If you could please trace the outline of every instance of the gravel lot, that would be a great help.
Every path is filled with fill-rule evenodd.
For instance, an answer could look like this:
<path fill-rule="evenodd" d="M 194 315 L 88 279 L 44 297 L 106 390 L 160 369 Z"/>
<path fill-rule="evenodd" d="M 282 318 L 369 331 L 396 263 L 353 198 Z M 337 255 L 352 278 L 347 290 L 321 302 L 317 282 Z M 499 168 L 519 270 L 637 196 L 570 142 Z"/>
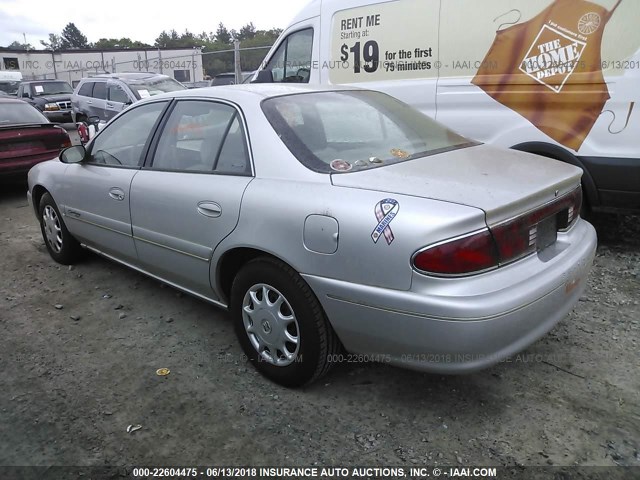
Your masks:
<path fill-rule="evenodd" d="M 303 390 L 286 390 L 263 379 L 244 361 L 225 312 L 94 255 L 70 269 L 54 263 L 46 252 L 35 217 L 26 202 L 25 185 L 0 185 L 0 359 L 3 371 L 0 392 L 0 465 L 373 465 L 483 465 L 640 466 L 640 358 L 638 354 L 640 298 L 640 217 L 596 216 L 601 243 L 588 289 L 577 307 L 556 329 L 521 355 L 481 373 L 456 378 L 414 373 L 379 364 L 342 364 L 319 383 Z M 160 367 L 172 371 L 166 378 L 155 374 Z M 127 433 L 128 425 L 142 425 L 139 431 Z"/>

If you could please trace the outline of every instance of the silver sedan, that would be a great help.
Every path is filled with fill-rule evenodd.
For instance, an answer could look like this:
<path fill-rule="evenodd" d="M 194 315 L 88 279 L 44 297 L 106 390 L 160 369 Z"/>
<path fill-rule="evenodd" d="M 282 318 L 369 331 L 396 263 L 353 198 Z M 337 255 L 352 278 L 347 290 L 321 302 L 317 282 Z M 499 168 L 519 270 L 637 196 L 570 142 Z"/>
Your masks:
<path fill-rule="evenodd" d="M 581 218 L 581 169 L 556 161 L 519 152 L 496 149 L 465 139 L 406 105 L 384 94 L 357 89 L 317 89 L 280 85 L 252 85 L 174 92 L 139 102 L 112 120 L 88 145 L 68 148 L 57 159 L 37 165 L 30 171 L 28 197 L 39 220 L 46 245 L 54 261 L 69 265 L 87 248 L 230 311 L 241 347 L 255 367 L 270 379 L 288 386 L 304 385 L 320 377 L 334 364 L 345 360 L 380 361 L 425 371 L 458 374 L 484 368 L 520 351 L 545 334 L 574 307 L 585 286 L 595 252 L 596 236 L 593 227 Z"/>

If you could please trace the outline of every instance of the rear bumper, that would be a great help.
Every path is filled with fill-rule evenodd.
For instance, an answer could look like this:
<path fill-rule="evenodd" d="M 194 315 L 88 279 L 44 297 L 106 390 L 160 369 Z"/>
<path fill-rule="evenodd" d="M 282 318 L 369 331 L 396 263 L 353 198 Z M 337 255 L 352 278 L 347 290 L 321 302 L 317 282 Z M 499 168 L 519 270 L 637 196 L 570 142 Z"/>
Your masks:
<path fill-rule="evenodd" d="M 0 160 L 0 177 L 5 176 L 13 176 L 27 173 L 32 167 L 39 163 L 50 160 L 56 157 L 56 152 L 50 152 L 45 154 L 21 158 Z"/>
<path fill-rule="evenodd" d="M 570 232 L 560 235 L 554 251 L 546 253 L 544 258 L 534 256 L 492 272 L 467 279 L 452 280 L 427 278 L 416 274 L 411 291 L 405 292 L 353 284 L 330 279 L 304 275 L 305 279 L 319 298 L 336 332 L 348 351 L 383 359 L 400 366 L 438 373 L 466 373 L 485 368 L 523 350 L 550 330 L 572 310 L 586 286 L 586 279 L 594 259 L 597 240 L 593 226 L 580 220 Z"/>

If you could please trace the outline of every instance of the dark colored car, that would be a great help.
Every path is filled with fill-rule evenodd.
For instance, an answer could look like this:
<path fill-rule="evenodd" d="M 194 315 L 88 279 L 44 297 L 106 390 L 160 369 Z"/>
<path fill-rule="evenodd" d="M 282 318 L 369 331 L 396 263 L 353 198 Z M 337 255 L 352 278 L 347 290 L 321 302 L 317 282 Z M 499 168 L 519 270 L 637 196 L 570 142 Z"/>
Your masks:
<path fill-rule="evenodd" d="M 71 122 L 71 95 L 73 91 L 72 87 L 67 82 L 58 80 L 40 80 L 36 81 L 23 81 L 20 85 L 17 92 L 17 97 L 27 102 L 35 107 L 42 112 L 49 121 L 56 122 Z"/>
<path fill-rule="evenodd" d="M 235 78 L 235 73 L 231 72 L 227 73 L 222 73 L 217 75 L 210 81 L 209 86 L 215 86 L 232 85 L 236 83 Z M 252 77 L 255 72 L 242 72 L 242 76 L 243 80 L 241 83 L 245 83 L 248 78 Z"/>
<path fill-rule="evenodd" d="M 0 178 L 27 173 L 26 172 L 36 164 L 56 157 L 62 149 L 72 145 L 68 134 L 63 128 L 51 123 L 36 109 L 24 101 L 8 97 L 0 97 Z"/>
<path fill-rule="evenodd" d="M 128 106 L 142 99 L 168 92 L 183 90 L 187 88 L 169 76 L 152 73 L 120 73 L 118 74 L 106 74 L 82 79 L 76 87 L 71 99 L 74 118 L 74 122 L 86 121 L 90 117 L 98 116 L 101 122 L 107 122 Z"/>

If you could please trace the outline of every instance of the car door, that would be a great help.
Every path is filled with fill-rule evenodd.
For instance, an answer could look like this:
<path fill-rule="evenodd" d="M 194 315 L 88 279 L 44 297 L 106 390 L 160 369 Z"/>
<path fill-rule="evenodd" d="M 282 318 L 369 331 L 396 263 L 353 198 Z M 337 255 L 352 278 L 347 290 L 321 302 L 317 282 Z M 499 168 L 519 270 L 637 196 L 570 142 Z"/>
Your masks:
<path fill-rule="evenodd" d="M 64 214 L 69 231 L 82 242 L 109 255 L 127 262 L 136 263 L 137 256 L 132 236 L 130 209 L 130 188 L 132 180 L 139 171 L 152 133 L 168 101 L 146 104 L 132 110 L 107 126 L 88 147 L 87 156 L 83 163 L 69 165 L 65 173 L 64 204 Z"/>
<path fill-rule="evenodd" d="M 130 99 L 128 95 L 119 83 L 111 81 L 107 81 L 107 98 L 105 108 L 106 121 L 110 120 L 123 110 L 124 110 L 127 105 L 133 103 Z"/>
<path fill-rule="evenodd" d="M 212 255 L 215 248 L 237 225 L 243 193 L 253 177 L 247 139 L 241 112 L 231 104 L 206 100 L 185 100 L 177 101 L 162 131 L 154 141 L 153 156 L 134 179 L 131 188 L 131 207 L 133 234 L 141 266 L 147 271 L 196 294 L 216 300 L 210 276 Z"/>

